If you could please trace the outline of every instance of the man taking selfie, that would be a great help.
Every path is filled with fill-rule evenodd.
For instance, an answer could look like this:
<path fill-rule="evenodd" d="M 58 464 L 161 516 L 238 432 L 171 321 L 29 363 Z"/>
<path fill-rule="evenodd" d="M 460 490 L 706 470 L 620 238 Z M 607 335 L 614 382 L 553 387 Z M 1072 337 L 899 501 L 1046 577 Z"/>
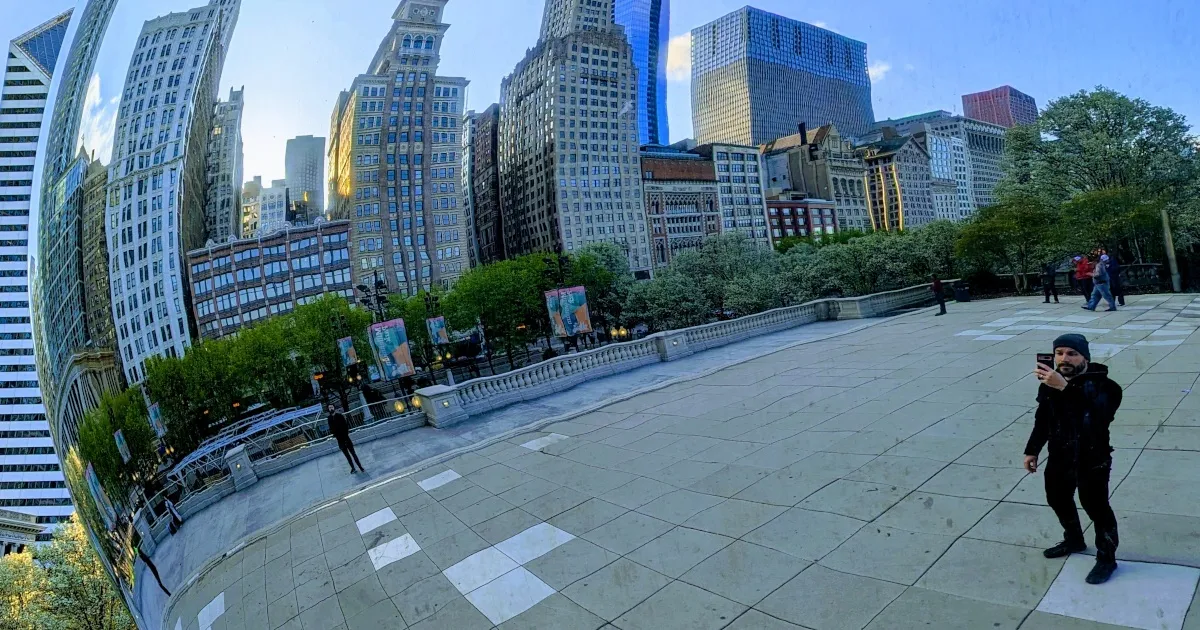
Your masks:
<path fill-rule="evenodd" d="M 1109 501 L 1109 480 L 1113 451 L 1109 441 L 1109 427 L 1122 400 L 1122 388 L 1109 378 L 1107 366 L 1090 362 L 1089 343 L 1083 335 L 1066 333 L 1054 341 L 1053 368 L 1039 360 L 1035 373 L 1040 382 L 1034 428 L 1025 450 L 1024 467 L 1029 473 L 1037 472 L 1039 453 L 1044 445 L 1049 445 L 1045 474 L 1046 501 L 1055 512 L 1064 530 L 1064 541 L 1044 551 L 1046 558 L 1058 558 L 1085 551 L 1086 545 L 1074 498 L 1077 489 L 1082 506 L 1095 526 L 1096 563 L 1085 580 L 1090 584 L 1101 584 L 1108 580 L 1116 568 L 1115 554 L 1118 544 L 1117 522 Z"/>

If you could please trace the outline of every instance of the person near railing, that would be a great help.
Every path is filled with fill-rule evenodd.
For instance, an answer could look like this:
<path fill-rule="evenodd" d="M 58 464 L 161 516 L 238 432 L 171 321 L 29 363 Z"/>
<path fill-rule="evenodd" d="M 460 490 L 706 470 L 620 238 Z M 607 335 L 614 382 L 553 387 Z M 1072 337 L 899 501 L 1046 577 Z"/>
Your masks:
<path fill-rule="evenodd" d="M 333 404 L 329 404 L 327 408 L 329 413 L 327 420 L 329 431 L 336 439 L 338 446 L 350 465 L 351 474 L 355 473 L 355 465 L 357 464 L 359 472 L 366 473 L 355 451 L 354 446 L 349 434 L 349 425 L 345 415 L 337 410 Z"/>
<path fill-rule="evenodd" d="M 177 510 L 173 502 L 168 498 L 164 497 L 164 507 L 166 508 L 168 517 L 169 517 L 168 526 L 171 535 L 175 535 L 184 522 L 183 518 Z"/>
<path fill-rule="evenodd" d="M 937 274 L 933 274 L 931 289 L 940 308 L 940 312 L 935 315 L 938 316 L 947 314 L 944 291 L 942 282 Z"/>

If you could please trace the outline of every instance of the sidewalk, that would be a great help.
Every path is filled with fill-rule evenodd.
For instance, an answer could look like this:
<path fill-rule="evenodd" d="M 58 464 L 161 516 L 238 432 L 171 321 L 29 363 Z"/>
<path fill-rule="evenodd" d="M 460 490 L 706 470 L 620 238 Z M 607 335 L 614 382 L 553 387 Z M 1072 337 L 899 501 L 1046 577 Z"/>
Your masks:
<path fill-rule="evenodd" d="M 425 430 L 424 443 L 401 437 L 372 450 L 367 468 L 384 468 L 384 453 L 420 453 L 416 443 L 474 444 L 513 428 L 668 378 L 667 367 L 699 375 L 741 356 L 745 362 L 528 432 L 343 497 L 300 519 L 284 511 L 338 496 L 339 455 L 290 471 L 197 516 L 155 558 L 176 558 L 168 585 L 179 584 L 182 556 L 199 563 L 275 518 L 284 522 L 223 560 L 180 594 L 163 627 L 244 629 L 517 628 L 656 630 L 971 628 L 1023 629 L 1200 628 L 1200 607 L 1194 607 L 1200 557 L 1200 399 L 1190 393 L 1200 372 L 1200 305 L 1189 296 L 1143 296 L 1118 313 L 1086 313 L 1072 300 L 1051 306 L 1032 299 L 952 304 L 949 316 L 933 318 L 929 311 L 877 322 L 861 331 L 772 352 L 805 336 L 863 322 L 816 324 L 593 383 L 444 432 Z M 1034 356 L 1065 330 L 1085 333 L 1127 395 L 1112 431 L 1115 461 L 1110 488 L 1121 528 L 1120 567 L 1111 582 L 1098 588 L 1083 583 L 1091 557 L 1045 560 L 1040 551 L 1062 537 L 1053 514 L 1044 504 L 1041 475 L 1026 475 L 1018 465 L 1032 422 Z"/>

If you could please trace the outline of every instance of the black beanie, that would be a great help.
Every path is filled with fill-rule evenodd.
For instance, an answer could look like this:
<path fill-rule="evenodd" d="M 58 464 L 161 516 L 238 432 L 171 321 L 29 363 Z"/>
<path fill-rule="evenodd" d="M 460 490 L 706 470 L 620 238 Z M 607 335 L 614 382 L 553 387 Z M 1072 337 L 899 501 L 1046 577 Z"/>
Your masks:
<path fill-rule="evenodd" d="M 1080 334 L 1070 333 L 1059 336 L 1054 342 L 1053 349 L 1064 347 L 1075 350 L 1079 353 L 1087 360 L 1091 360 L 1089 345 L 1087 338 Z"/>

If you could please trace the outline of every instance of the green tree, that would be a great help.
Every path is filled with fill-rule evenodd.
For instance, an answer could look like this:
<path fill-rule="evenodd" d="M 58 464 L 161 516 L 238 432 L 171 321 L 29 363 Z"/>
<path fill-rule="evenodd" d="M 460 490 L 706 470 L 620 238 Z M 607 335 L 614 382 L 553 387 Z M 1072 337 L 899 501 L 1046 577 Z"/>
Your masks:
<path fill-rule="evenodd" d="M 515 349 L 523 349 L 538 336 L 547 318 L 544 299 L 538 289 L 547 281 L 541 276 L 535 260 L 505 260 L 472 269 L 460 277 L 442 303 L 449 324 L 460 331 L 479 324 L 487 341 L 489 354 L 496 348 L 503 348 L 512 363 Z"/>
<path fill-rule="evenodd" d="M 327 380 L 322 386 L 327 386 L 331 382 L 340 395 L 343 405 L 349 405 L 348 392 L 340 352 L 337 346 L 337 340 L 347 336 L 351 337 L 359 360 L 368 365 L 374 359 L 366 332 L 373 320 L 372 314 L 359 308 L 353 308 L 342 296 L 327 294 L 310 303 L 299 307 L 294 312 L 294 342 L 300 357 L 316 371 L 325 373 Z"/>
<path fill-rule="evenodd" d="M 307 390 L 309 373 L 308 366 L 298 352 L 293 337 L 295 333 L 295 320 L 290 315 L 263 320 L 255 325 L 241 330 L 231 345 L 231 363 L 237 380 L 245 385 L 242 394 L 275 407 L 286 407 L 295 404 Z"/>
<path fill-rule="evenodd" d="M 41 627 L 50 628 L 100 630 L 134 630 L 136 627 L 119 593 L 108 576 L 82 525 L 73 518 L 61 524 L 56 530 L 51 542 L 34 550 L 34 558 L 43 569 L 41 604 L 52 624 Z"/>
<path fill-rule="evenodd" d="M 711 311 L 700 287 L 692 277 L 668 271 L 660 274 L 651 281 L 635 284 L 627 297 L 625 308 L 627 319 L 632 322 L 644 322 L 654 332 L 688 327 L 708 323 L 711 319 Z"/>
<path fill-rule="evenodd" d="M 0 630 L 38 630 L 43 626 L 42 622 L 43 576 L 40 568 L 35 564 L 31 550 L 27 549 L 20 553 L 11 553 L 0 559 Z"/>
<path fill-rule="evenodd" d="M 1056 217 L 1054 213 L 1043 206 L 1039 198 L 1029 197 L 1022 200 L 1012 200 L 999 205 L 980 209 L 972 220 L 963 229 L 956 246 L 957 253 L 977 269 L 1003 269 L 1013 273 L 1015 289 L 1020 293 L 1026 290 L 1026 275 L 1037 270 L 1040 264 L 1055 257 L 1053 252 L 1057 246 L 1053 241 Z"/>
<path fill-rule="evenodd" d="M 156 449 L 157 439 L 149 423 L 147 409 L 140 390 L 134 387 L 117 394 L 105 394 L 101 399 L 99 406 L 86 414 L 79 430 L 79 449 L 83 458 L 92 463 L 98 478 L 109 492 L 119 491 L 118 496 L 124 496 L 131 486 L 150 478 L 156 471 L 158 464 Z M 118 429 L 122 432 L 132 457 L 128 463 L 123 461 L 113 435 Z"/>
<path fill-rule="evenodd" d="M 159 404 L 168 432 L 166 439 L 179 453 L 189 453 L 205 440 L 217 433 L 224 422 L 237 415 L 234 403 L 239 403 L 252 391 L 256 378 L 249 379 L 238 373 L 235 362 L 234 351 L 237 338 L 223 338 L 194 344 L 188 348 L 183 358 L 153 357 L 147 360 L 144 386 L 151 401 Z"/>
<path fill-rule="evenodd" d="M 624 304 L 635 281 L 629 266 L 627 254 L 616 245 L 607 241 L 588 245 L 578 250 L 572 258 L 571 284 L 584 286 L 587 291 L 589 307 L 595 329 L 606 330 L 621 324 Z"/>

